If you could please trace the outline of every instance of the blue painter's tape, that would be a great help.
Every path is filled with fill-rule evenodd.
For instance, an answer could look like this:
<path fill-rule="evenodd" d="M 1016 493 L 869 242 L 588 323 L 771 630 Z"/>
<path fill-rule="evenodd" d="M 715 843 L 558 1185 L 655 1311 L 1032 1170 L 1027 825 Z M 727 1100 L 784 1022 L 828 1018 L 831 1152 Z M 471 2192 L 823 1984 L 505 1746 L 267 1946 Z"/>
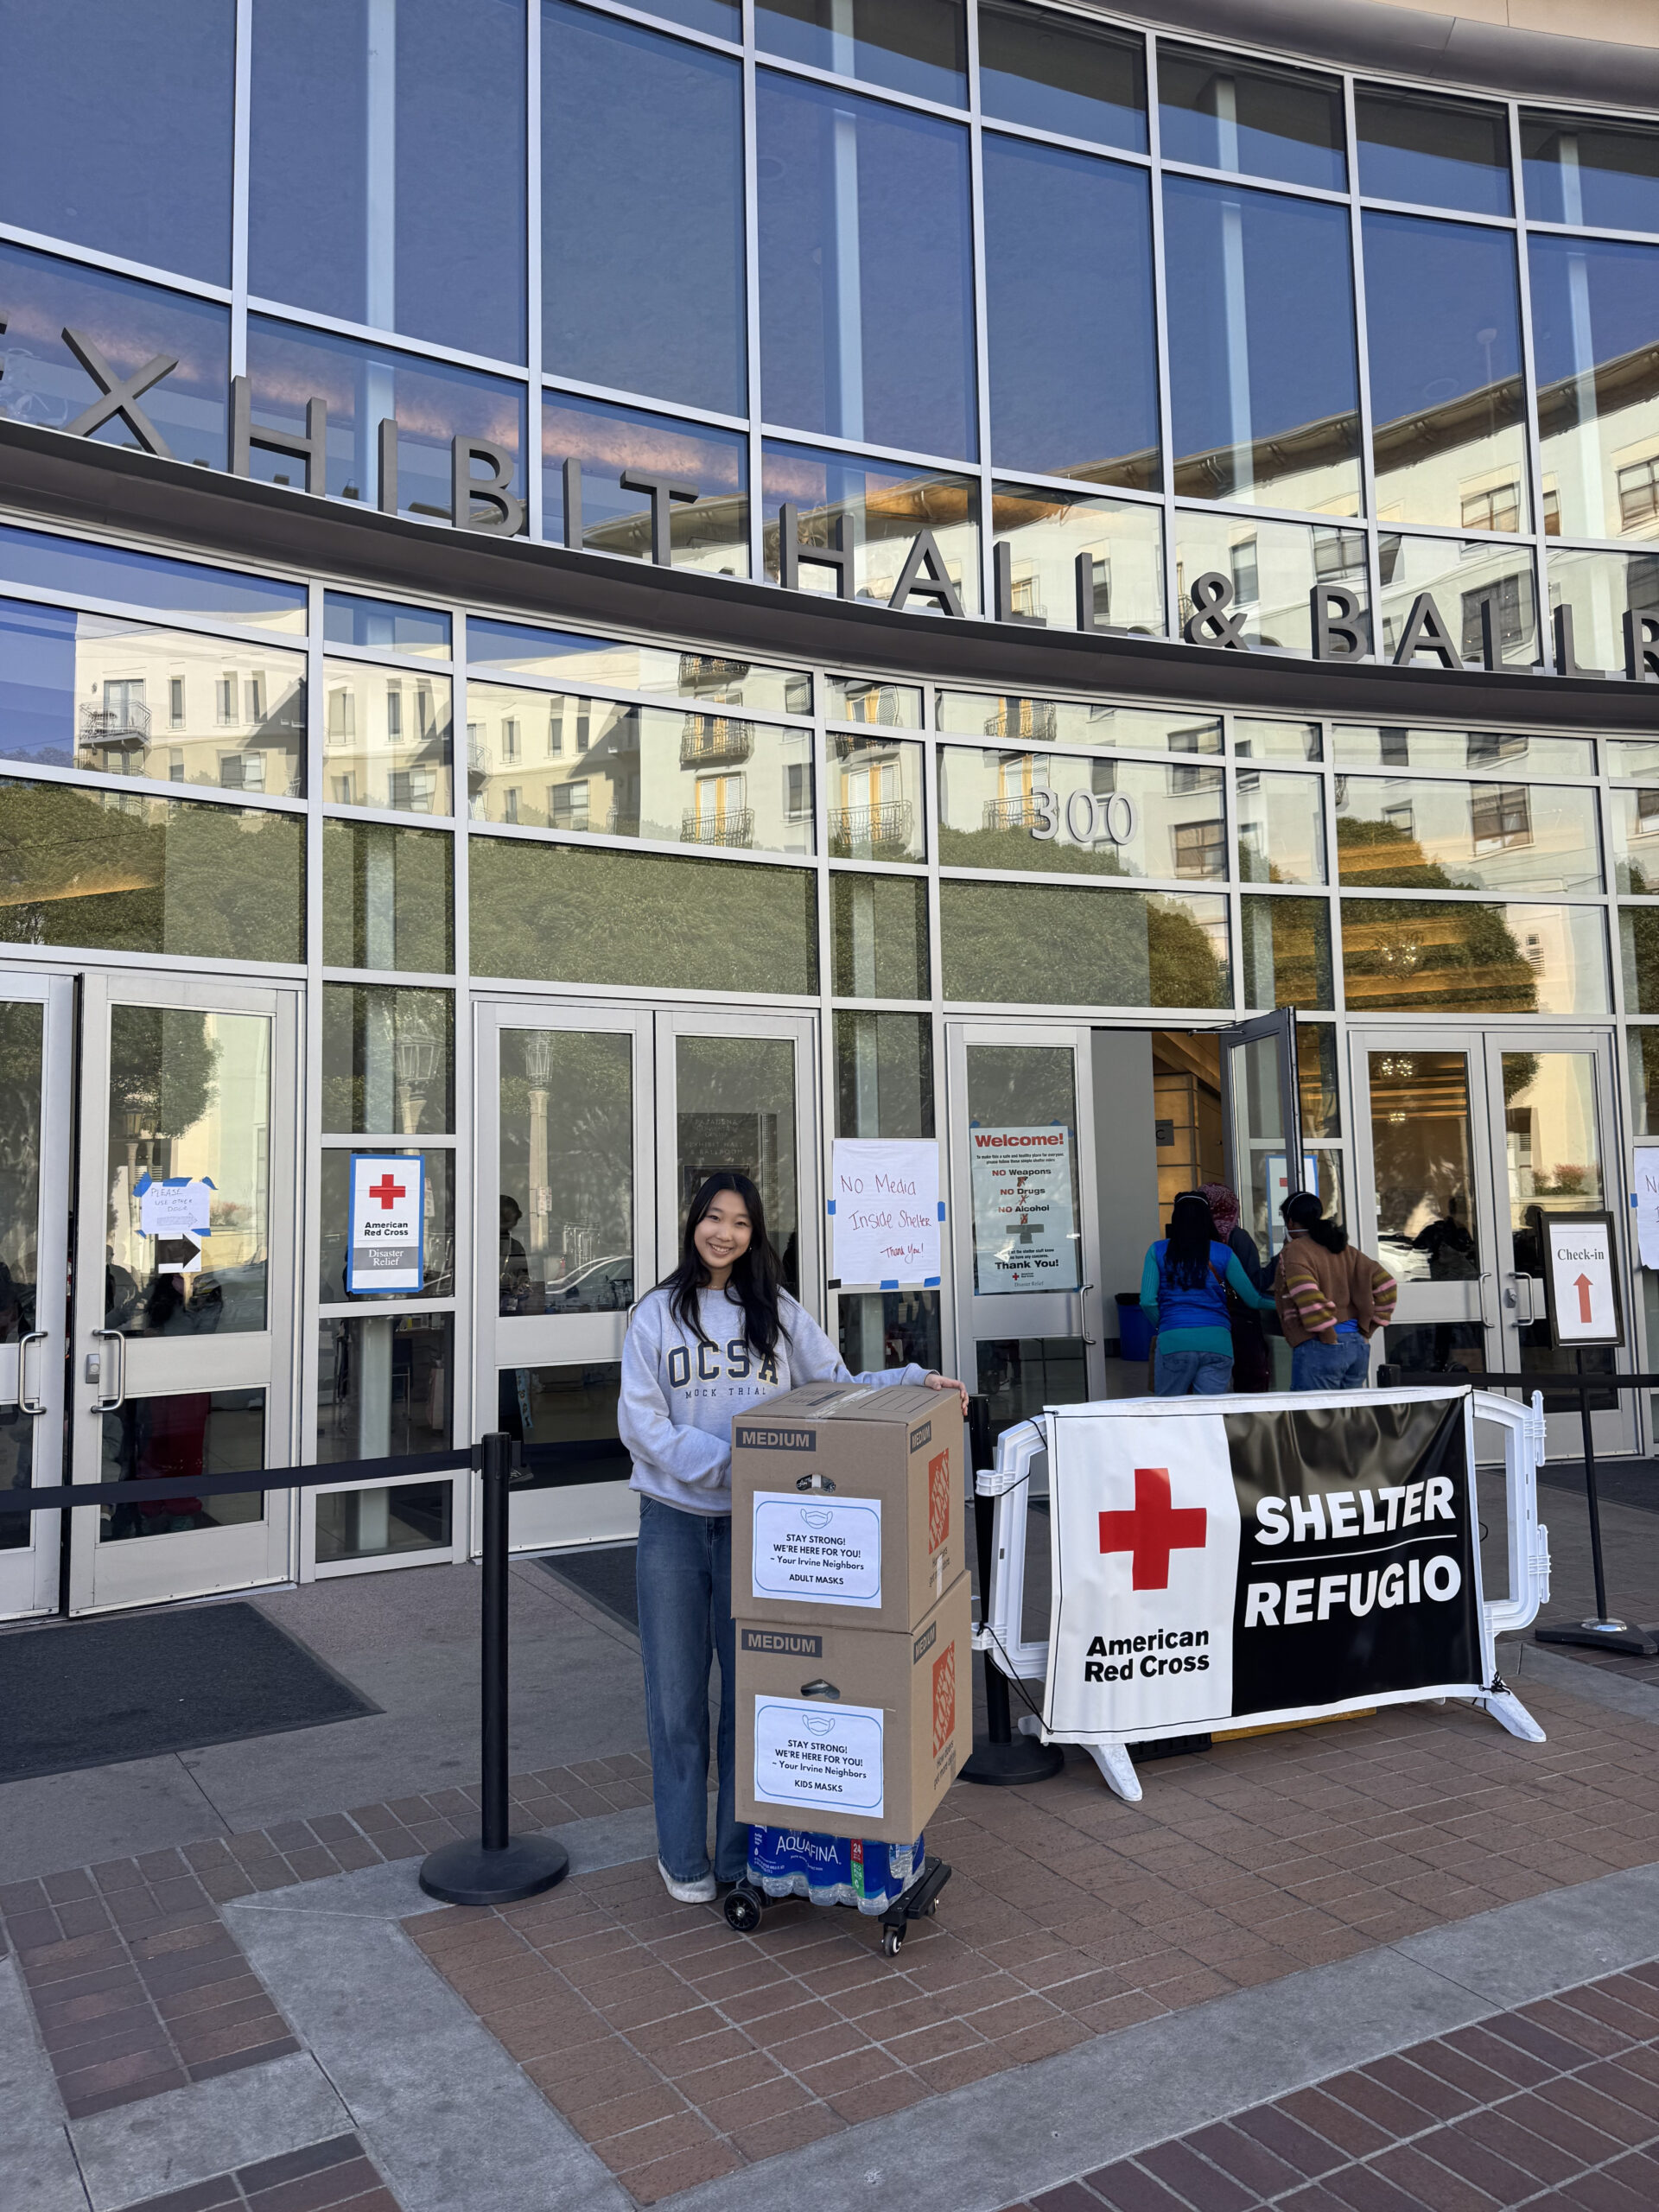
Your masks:
<path fill-rule="evenodd" d="M 925 1278 L 924 1287 L 939 1287 L 941 1279 L 938 1277 Z"/>
<path fill-rule="evenodd" d="M 883 1290 L 895 1290 L 899 1287 L 897 1279 L 883 1279 L 878 1287 Z"/>
<path fill-rule="evenodd" d="M 941 1199 L 938 1204 L 938 1218 L 943 1222 L 946 1217 L 946 1211 L 944 1202 Z"/>
<path fill-rule="evenodd" d="M 836 1203 L 834 1199 L 830 1199 L 827 1201 L 826 1210 L 828 1214 L 833 1216 L 836 1211 Z"/>

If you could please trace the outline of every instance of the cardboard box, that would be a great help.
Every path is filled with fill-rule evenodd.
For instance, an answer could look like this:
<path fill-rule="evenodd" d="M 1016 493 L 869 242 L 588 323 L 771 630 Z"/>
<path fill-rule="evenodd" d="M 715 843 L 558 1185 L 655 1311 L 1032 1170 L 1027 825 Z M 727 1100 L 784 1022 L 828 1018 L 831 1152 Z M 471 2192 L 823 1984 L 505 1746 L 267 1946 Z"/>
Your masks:
<path fill-rule="evenodd" d="M 963 1427 L 957 1395 L 907 1385 L 885 1388 L 822 1382 L 797 1389 L 735 1420 L 733 1433 L 733 1612 L 737 1620 L 796 1624 L 806 1618 L 847 1617 L 874 1630 L 907 1630 L 919 1623 L 966 1567 Z"/>
<path fill-rule="evenodd" d="M 736 1816 L 741 1821 L 892 1843 L 912 1843 L 934 1812 L 972 1749 L 971 1618 L 969 1576 L 957 1579 L 912 1631 L 875 1630 L 855 1618 L 791 1622 L 787 1627 L 739 1619 L 737 1635 Z"/>

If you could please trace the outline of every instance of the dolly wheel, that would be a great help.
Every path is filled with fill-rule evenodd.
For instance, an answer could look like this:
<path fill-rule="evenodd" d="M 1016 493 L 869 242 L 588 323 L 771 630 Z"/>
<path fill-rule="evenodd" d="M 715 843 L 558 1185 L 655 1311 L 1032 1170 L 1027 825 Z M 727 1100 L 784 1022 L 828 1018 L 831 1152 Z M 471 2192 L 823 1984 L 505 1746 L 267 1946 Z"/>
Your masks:
<path fill-rule="evenodd" d="M 750 1891 L 741 1886 L 732 1889 L 724 1903 L 724 1916 L 730 1928 L 740 1933 L 752 1932 L 760 1926 L 761 1916 L 761 1907 L 759 1898 Z"/>
<path fill-rule="evenodd" d="M 901 1927 L 883 1926 L 882 1955 L 888 1959 L 896 1957 L 903 1945 L 905 1931 Z"/>

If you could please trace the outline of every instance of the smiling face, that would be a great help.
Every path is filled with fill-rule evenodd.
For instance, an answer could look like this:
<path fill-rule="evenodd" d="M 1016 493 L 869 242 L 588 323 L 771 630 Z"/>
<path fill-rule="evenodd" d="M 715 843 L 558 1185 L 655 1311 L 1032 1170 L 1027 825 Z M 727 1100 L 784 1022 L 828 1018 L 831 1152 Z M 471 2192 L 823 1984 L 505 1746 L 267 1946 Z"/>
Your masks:
<path fill-rule="evenodd" d="M 750 1217 L 741 1198 L 734 1192 L 724 1191 L 716 1193 L 707 1211 L 693 1230 L 693 1240 L 699 1256 L 709 1269 L 713 1287 L 723 1287 L 729 1278 L 732 1267 L 749 1248 L 753 1231 Z"/>

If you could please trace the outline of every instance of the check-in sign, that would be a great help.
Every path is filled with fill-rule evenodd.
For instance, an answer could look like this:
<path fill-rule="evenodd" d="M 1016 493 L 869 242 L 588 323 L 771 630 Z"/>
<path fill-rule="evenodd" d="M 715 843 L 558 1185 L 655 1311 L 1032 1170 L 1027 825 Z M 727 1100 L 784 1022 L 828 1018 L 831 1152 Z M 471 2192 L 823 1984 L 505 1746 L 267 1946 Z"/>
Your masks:
<path fill-rule="evenodd" d="M 1548 1316 L 1555 1342 L 1560 1345 L 1618 1345 L 1624 1342 L 1616 1237 L 1610 1213 L 1554 1214 L 1536 1212 L 1546 1284 Z"/>
<path fill-rule="evenodd" d="M 418 1294 L 423 1287 L 424 1163 L 419 1155 L 352 1155 L 350 1197 L 351 1214 L 346 1286 L 349 1295 L 380 1293 Z"/>

